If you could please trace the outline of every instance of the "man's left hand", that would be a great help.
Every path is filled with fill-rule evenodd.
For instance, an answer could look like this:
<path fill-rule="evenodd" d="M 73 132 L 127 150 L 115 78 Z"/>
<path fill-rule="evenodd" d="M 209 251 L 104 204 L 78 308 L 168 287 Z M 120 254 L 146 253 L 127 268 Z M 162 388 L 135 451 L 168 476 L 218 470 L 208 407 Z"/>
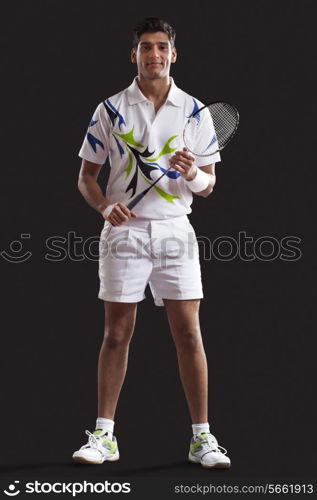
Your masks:
<path fill-rule="evenodd" d="M 195 177 L 197 172 L 197 168 L 194 164 L 195 160 L 194 156 L 188 152 L 187 148 L 183 148 L 183 151 L 178 151 L 169 159 L 169 163 L 171 167 L 181 173 L 182 177 L 183 177 L 188 181 L 192 181 Z"/>

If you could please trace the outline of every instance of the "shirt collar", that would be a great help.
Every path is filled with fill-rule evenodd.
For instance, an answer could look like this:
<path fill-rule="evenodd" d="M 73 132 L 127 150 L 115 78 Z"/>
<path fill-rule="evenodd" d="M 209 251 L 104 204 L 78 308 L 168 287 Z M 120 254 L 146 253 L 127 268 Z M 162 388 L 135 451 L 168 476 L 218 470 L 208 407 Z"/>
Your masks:
<path fill-rule="evenodd" d="M 128 101 L 130 105 L 133 105 L 148 100 L 141 91 L 138 85 L 137 81 L 137 77 L 135 77 L 131 85 L 127 88 L 128 96 Z M 181 90 L 177 87 L 172 77 L 170 77 L 171 86 L 168 94 L 166 102 L 168 102 L 177 107 L 183 107 L 183 102 Z"/>

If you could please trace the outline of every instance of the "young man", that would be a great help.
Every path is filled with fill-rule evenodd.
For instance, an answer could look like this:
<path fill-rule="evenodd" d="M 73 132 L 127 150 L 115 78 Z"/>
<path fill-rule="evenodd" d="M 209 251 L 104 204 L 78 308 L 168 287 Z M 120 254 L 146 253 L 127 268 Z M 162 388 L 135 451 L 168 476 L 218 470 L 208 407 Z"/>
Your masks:
<path fill-rule="evenodd" d="M 99 269 L 100 283 L 99 298 L 105 302 L 105 332 L 98 363 L 98 412 L 95 432 L 85 431 L 89 438 L 88 442 L 72 455 L 75 462 L 100 464 L 106 461 L 118 460 L 119 456 L 117 441 L 113 434 L 116 406 L 126 372 L 129 347 L 134 328 L 138 301 L 143 300 L 145 287 L 149 283 L 156 305 L 165 305 L 172 336 L 176 346 L 180 375 L 192 421 L 193 436 L 190 445 L 189 460 L 205 467 L 230 467 L 230 460 L 210 432 L 207 411 L 207 364 L 199 324 L 199 308 L 202 291 L 198 247 L 194 231 L 188 220 L 193 194 L 207 198 L 215 184 L 215 165 L 206 158 L 194 158 L 183 146 L 182 131 L 189 116 L 202 106 L 200 102 L 179 89 L 170 76 L 170 65 L 176 61 L 175 30 L 166 22 L 156 18 L 148 18 L 135 28 L 131 61 L 137 65 L 138 75 L 127 89 L 107 99 L 98 106 L 89 125 L 87 134 L 79 154 L 83 160 L 79 177 L 79 189 L 87 202 L 103 216 L 105 223 L 101 236 Z M 127 207 L 128 202 L 170 166 L 173 167 L 131 212 Z M 105 198 L 97 182 L 100 169 L 109 155 L 111 169 Z M 211 130 L 202 121 L 199 126 L 199 141 L 205 134 L 207 141 Z M 213 157 L 213 162 L 221 161 L 219 154 Z"/>

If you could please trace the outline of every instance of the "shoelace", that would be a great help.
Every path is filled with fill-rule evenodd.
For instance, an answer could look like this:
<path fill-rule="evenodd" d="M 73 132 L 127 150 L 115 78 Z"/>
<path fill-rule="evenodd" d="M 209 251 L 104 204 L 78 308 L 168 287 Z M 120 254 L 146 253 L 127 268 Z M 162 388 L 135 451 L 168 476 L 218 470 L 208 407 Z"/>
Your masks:
<path fill-rule="evenodd" d="M 104 448 L 102 437 L 98 435 L 95 435 L 88 430 L 86 430 L 85 433 L 89 436 L 88 445 L 89 446 L 92 448 L 94 448 L 100 451 Z"/>
<path fill-rule="evenodd" d="M 211 448 L 210 452 L 211 451 L 220 452 L 224 454 L 225 455 L 227 454 L 227 450 L 223 447 L 218 444 L 217 439 L 210 433 L 206 435 L 206 439 L 202 442 L 205 443 L 207 443 Z"/>

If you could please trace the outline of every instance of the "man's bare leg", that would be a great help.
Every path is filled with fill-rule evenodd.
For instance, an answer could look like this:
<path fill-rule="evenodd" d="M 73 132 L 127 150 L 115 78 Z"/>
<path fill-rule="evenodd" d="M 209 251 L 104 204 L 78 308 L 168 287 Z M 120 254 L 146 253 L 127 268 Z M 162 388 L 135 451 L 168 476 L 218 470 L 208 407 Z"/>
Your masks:
<path fill-rule="evenodd" d="M 118 400 L 125 376 L 127 368 L 129 345 L 133 334 L 136 318 L 137 304 L 133 303 L 121 303 L 105 301 L 105 327 L 104 338 L 99 355 L 98 368 L 98 417 L 102 417 L 113 420 Z"/>
<path fill-rule="evenodd" d="M 192 423 L 204 423 L 208 422 L 208 371 L 206 358 L 201 335 L 199 320 L 199 312 L 200 300 L 177 300 L 163 299 L 166 309 L 173 339 L 175 343 L 177 353 L 180 376 L 190 412 Z"/>

